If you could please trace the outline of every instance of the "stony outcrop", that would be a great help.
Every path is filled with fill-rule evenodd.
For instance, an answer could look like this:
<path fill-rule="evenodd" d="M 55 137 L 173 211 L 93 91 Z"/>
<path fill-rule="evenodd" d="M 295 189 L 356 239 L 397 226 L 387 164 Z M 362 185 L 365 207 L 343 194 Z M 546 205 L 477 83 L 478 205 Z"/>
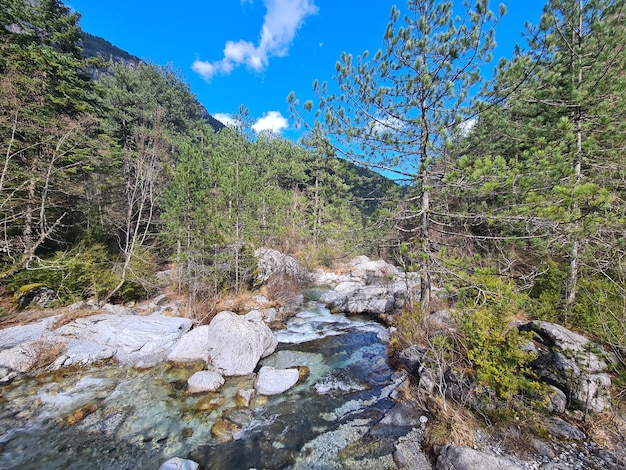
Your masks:
<path fill-rule="evenodd" d="M 55 291 L 44 285 L 34 284 L 33 285 L 25 286 L 18 290 L 16 298 L 16 305 L 19 311 L 28 307 L 34 305 L 44 308 L 50 305 L 50 304 L 58 299 Z"/>
<path fill-rule="evenodd" d="M 583 336 L 569 330 L 562 326 L 552 323 L 540 321 L 532 321 L 521 328 L 535 333 L 534 345 L 537 358 L 531 365 L 541 380 L 561 390 L 568 399 L 568 407 L 585 411 L 600 412 L 610 407 L 610 395 L 611 379 L 607 372 L 608 366 L 604 359 L 606 355 L 599 346 Z"/>
<path fill-rule="evenodd" d="M 320 297 L 320 301 L 326 305 L 333 313 L 362 314 L 371 314 L 383 320 L 390 314 L 403 307 L 415 292 L 418 281 L 411 273 L 402 273 L 394 266 L 382 260 L 371 260 L 364 256 L 359 256 L 340 269 L 348 274 L 335 274 L 318 271 L 313 274 L 314 282 L 318 285 L 327 285 L 334 288 Z"/>
<path fill-rule="evenodd" d="M 309 275 L 308 271 L 297 259 L 273 249 L 265 248 L 260 248 L 255 251 L 254 255 L 258 260 L 256 282 L 260 284 L 267 282 L 273 275 L 284 275 L 290 278 L 301 281 L 308 279 Z"/>
<path fill-rule="evenodd" d="M 120 313 L 103 313 L 77 319 L 56 329 L 55 324 L 60 317 L 51 317 L 36 323 L 4 329 L 0 338 L 0 380 L 7 381 L 19 374 L 29 372 L 34 365 L 41 365 L 41 360 L 45 354 L 45 364 L 52 368 L 74 365 L 85 365 L 109 359 L 115 360 L 125 365 L 150 365 L 164 360 L 172 347 L 193 326 L 189 319 L 157 315 L 143 316 L 131 314 L 132 310 L 126 308 Z"/>
<path fill-rule="evenodd" d="M 291 388 L 299 381 L 300 374 L 297 368 L 287 369 L 277 369 L 268 366 L 264 366 L 259 370 L 255 384 L 255 388 L 258 394 L 263 395 L 275 395 L 280 394 Z"/>
<path fill-rule="evenodd" d="M 156 314 L 146 316 L 106 313 L 77 319 L 55 331 L 59 335 L 68 341 L 66 354 L 73 363 L 91 363 L 112 352 L 112 357 L 121 363 L 130 365 L 146 360 L 151 362 L 163 360 L 177 341 L 191 328 L 192 324 L 191 320 L 178 317 L 169 317 Z"/>
<path fill-rule="evenodd" d="M 260 359 L 269 355 L 276 349 L 277 341 L 273 333 L 261 320 L 249 320 L 233 312 L 224 311 L 219 313 L 212 319 L 208 329 L 208 344 L 210 361 L 224 376 L 246 375 L 252 373 Z"/>
<path fill-rule="evenodd" d="M 470 448 L 448 444 L 442 448 L 436 464 L 436 469 L 441 470 L 522 470 L 521 467 L 508 459 L 478 451 Z"/>
<path fill-rule="evenodd" d="M 331 312 L 336 313 L 341 312 L 351 314 L 366 314 L 379 315 L 389 313 L 394 309 L 395 303 L 395 299 L 393 294 L 388 288 L 380 286 L 366 286 L 364 287 L 358 287 L 348 291 L 331 291 L 320 298 L 321 302 L 325 303 L 327 307 Z"/>

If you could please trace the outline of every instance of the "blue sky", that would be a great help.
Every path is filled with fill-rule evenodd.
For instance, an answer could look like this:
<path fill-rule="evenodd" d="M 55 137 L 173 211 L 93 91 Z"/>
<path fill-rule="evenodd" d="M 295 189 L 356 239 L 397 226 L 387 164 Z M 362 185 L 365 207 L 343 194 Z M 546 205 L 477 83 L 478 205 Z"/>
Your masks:
<path fill-rule="evenodd" d="M 336 62 L 343 51 L 357 55 L 366 50 L 375 51 L 380 48 L 392 5 L 396 4 L 401 11 L 406 11 L 406 1 L 369 0 L 180 0 L 176 2 L 161 0 L 65 0 L 66 4 L 82 14 L 81 25 L 86 32 L 103 37 L 117 46 L 143 59 L 161 65 L 171 65 L 181 73 L 201 102 L 211 114 L 223 120 L 244 105 L 248 110 L 257 130 L 271 130 L 287 136 L 293 133 L 286 97 L 293 90 L 301 101 L 313 98 L 312 84 L 315 79 L 332 82 Z M 511 0 L 506 3 L 508 12 L 497 29 L 495 61 L 502 56 L 509 57 L 516 42 L 521 44 L 525 21 L 538 24 L 544 0 Z M 497 11 L 497 3 L 492 2 L 492 8 Z"/>

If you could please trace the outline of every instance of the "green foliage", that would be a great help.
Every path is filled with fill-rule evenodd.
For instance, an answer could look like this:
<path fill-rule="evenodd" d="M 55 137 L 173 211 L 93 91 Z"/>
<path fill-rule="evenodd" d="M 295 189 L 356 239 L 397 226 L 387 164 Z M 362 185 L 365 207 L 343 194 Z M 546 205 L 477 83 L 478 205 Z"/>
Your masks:
<path fill-rule="evenodd" d="M 80 246 L 68 253 L 59 252 L 49 260 L 42 261 L 37 265 L 28 270 L 22 271 L 13 277 L 7 287 L 16 292 L 20 291 L 24 285 L 31 285 L 35 284 L 44 285 L 56 291 L 62 303 L 66 304 L 81 299 L 95 296 L 97 299 L 114 287 L 119 278 L 111 272 L 112 262 L 106 248 L 102 245 L 97 244 L 89 247 Z"/>
<path fill-rule="evenodd" d="M 536 395 L 540 390 L 540 386 L 534 379 L 528 364 L 536 357 L 522 348 L 531 338 L 530 334 L 522 333 L 510 323 L 512 319 L 526 302 L 526 296 L 517 292 L 513 283 L 485 270 L 478 270 L 467 279 L 472 287 L 463 290 L 459 306 L 460 325 L 462 336 L 461 341 L 467 351 L 468 357 L 476 369 L 479 392 L 507 401 L 525 396 Z"/>
<path fill-rule="evenodd" d="M 562 290 L 567 278 L 567 271 L 563 265 L 554 261 L 547 261 L 540 269 L 541 274 L 536 278 L 533 286 L 529 293 L 530 300 L 528 304 L 534 318 L 554 322 L 559 320 L 559 306 L 562 301 Z"/>

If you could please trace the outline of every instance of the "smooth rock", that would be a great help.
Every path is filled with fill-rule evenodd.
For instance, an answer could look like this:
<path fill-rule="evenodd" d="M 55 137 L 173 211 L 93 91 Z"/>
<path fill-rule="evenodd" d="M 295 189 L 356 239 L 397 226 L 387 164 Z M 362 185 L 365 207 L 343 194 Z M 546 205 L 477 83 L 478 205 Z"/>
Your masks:
<path fill-rule="evenodd" d="M 259 360 L 269 355 L 276 349 L 277 341 L 273 333 L 262 321 L 249 321 L 233 312 L 224 311 L 217 314 L 210 323 L 208 332 L 209 338 L 209 355 L 212 364 L 225 376 L 247 375 L 253 372 Z"/>
<path fill-rule="evenodd" d="M 160 466 L 159 470 L 199 470 L 199 464 L 191 460 L 186 459 L 182 459 L 178 457 L 173 457 L 175 458 L 170 459 Z"/>
<path fill-rule="evenodd" d="M 176 343 L 192 326 L 191 320 L 177 317 L 170 317 L 154 314 L 149 316 L 127 315 L 118 315 L 106 313 L 77 319 L 55 331 L 68 341 L 68 350 L 66 354 L 71 357 L 79 356 L 81 362 L 97 360 L 109 356 L 112 351 L 113 357 L 123 364 L 131 365 L 147 358 L 165 357 Z M 102 352 L 96 352 L 99 347 Z"/>
<path fill-rule="evenodd" d="M 133 308 L 125 307 L 125 306 L 106 303 L 102 306 L 102 310 L 115 315 L 136 315 L 137 313 Z"/>
<path fill-rule="evenodd" d="M 507 459 L 482 452 L 466 447 L 449 444 L 444 446 L 437 460 L 436 469 L 443 470 L 523 470 L 519 466 Z"/>
<path fill-rule="evenodd" d="M 185 334 L 175 345 L 167 358 L 170 362 L 188 362 L 199 361 L 208 362 L 209 354 L 209 329 L 208 325 L 203 325 L 193 329 Z"/>
<path fill-rule="evenodd" d="M 264 366 L 259 370 L 257 378 L 255 382 L 255 388 L 258 393 L 262 395 L 276 395 L 284 392 L 295 385 L 298 381 L 300 376 L 298 369 L 277 369 L 268 366 Z"/>
<path fill-rule="evenodd" d="M 197 393 L 218 391 L 225 382 L 224 378 L 216 369 L 209 369 L 211 370 L 199 371 L 193 374 L 187 381 L 188 385 L 187 391 L 192 394 Z"/>
<path fill-rule="evenodd" d="M 3 350 L 12 348 L 20 344 L 33 340 L 38 339 L 50 332 L 58 316 L 50 317 L 40 321 L 24 325 L 6 328 L 1 330 L 0 339 L 0 351 Z"/>

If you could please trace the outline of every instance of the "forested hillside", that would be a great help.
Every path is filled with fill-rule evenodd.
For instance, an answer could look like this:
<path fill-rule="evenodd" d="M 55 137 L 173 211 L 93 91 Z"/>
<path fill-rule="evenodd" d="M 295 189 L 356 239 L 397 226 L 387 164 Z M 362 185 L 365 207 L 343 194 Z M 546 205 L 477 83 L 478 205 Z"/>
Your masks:
<path fill-rule="evenodd" d="M 355 167 L 337 159 L 322 137 L 310 135 L 302 146 L 274 135 L 254 135 L 243 107 L 233 128 L 224 128 L 206 113 L 180 75 L 170 69 L 136 61 L 128 68 L 115 47 L 101 52 L 91 36 L 85 36 L 78 25 L 79 17 L 57 0 L 33 2 L 2 0 L 0 38 L 0 132 L 3 162 L 0 176 L 1 281 L 7 294 L 28 285 L 41 283 L 55 290 L 63 303 L 82 297 L 94 297 L 100 301 L 144 297 L 154 289 L 155 273 L 172 265 L 179 266 L 178 289 L 198 308 L 221 292 L 242 290 L 251 283 L 253 250 L 260 246 L 270 246 L 298 255 L 312 264 L 327 263 L 358 246 L 363 253 L 372 247 L 370 231 L 381 230 L 366 219 L 378 207 L 386 186 L 395 186 L 373 172 L 356 172 Z M 103 70 L 93 80 L 94 66 Z"/>
<path fill-rule="evenodd" d="M 177 265 L 176 287 L 197 310 L 224 291 L 238 292 L 251 285 L 254 248 L 268 246 L 293 254 L 312 267 L 354 254 L 376 254 L 420 275 L 418 302 L 400 315 L 392 347 L 399 349 L 420 341 L 434 346 L 424 361 L 471 371 L 478 381 L 480 399 L 524 402 L 537 397 L 537 385 L 527 367 L 533 356 L 519 348 L 530 339 L 509 326 L 516 319 L 543 319 L 588 333 L 611 351 L 616 372 L 626 366 L 626 92 L 626 8 L 621 0 L 549 0 L 540 24 L 530 28 L 526 40 L 512 57 L 497 64 L 493 80 L 484 80 L 483 72 L 491 63 L 499 17 L 481 0 L 457 19 L 450 2 L 410 2 L 408 17 L 394 8 L 378 54 L 343 55 L 337 66 L 335 95 L 325 83 L 314 86 L 318 101 L 301 104 L 291 95 L 293 111 L 309 129 L 298 144 L 274 135 L 255 135 L 243 106 L 233 126 L 216 131 L 184 80 L 173 70 L 143 63 L 132 67 L 111 63 L 97 81 L 88 72 L 103 61 L 83 56 L 78 17 L 57 0 L 45 0 L 34 6 L 22 0 L 2 0 L 0 12 L 0 168 L 1 283 L 7 293 L 38 282 L 53 288 L 64 303 L 85 296 L 101 301 L 139 298 L 153 291 L 156 271 Z M 454 306 L 458 334 L 452 337 L 421 330 L 423 316 Z M 348 161 L 394 172 L 404 179 L 403 187 Z"/>

